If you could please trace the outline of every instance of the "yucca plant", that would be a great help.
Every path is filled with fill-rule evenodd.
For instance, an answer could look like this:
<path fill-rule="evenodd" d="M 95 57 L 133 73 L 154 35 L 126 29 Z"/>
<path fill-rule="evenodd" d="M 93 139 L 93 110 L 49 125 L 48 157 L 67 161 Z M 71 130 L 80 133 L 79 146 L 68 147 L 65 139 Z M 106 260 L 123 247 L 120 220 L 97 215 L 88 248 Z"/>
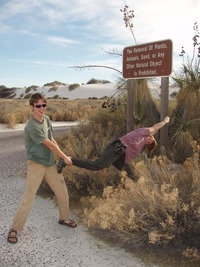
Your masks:
<path fill-rule="evenodd" d="M 193 66 L 189 63 L 183 65 L 181 74 L 178 76 L 173 78 L 180 88 L 180 90 L 177 95 L 177 106 L 175 111 L 175 115 L 183 119 L 191 120 L 200 116 L 200 107 L 199 103 L 200 95 L 200 78 L 198 66 L 198 62 Z"/>
<path fill-rule="evenodd" d="M 171 120 L 171 126 L 170 132 L 171 138 L 171 142 L 174 148 L 175 155 L 175 159 L 181 162 L 185 160 L 188 156 L 191 156 L 192 148 L 190 142 L 194 140 L 200 143 L 200 134 L 199 136 L 200 128 L 200 75 L 199 71 L 200 53 L 200 44 L 198 41 L 199 36 L 197 33 L 198 27 L 196 22 L 194 26 L 195 34 L 193 38 L 193 43 L 194 47 L 192 59 L 186 63 L 185 63 L 183 59 L 183 65 L 180 74 L 176 75 L 173 79 L 180 89 L 177 95 L 177 105 Z M 185 52 L 182 47 L 182 51 L 180 55 L 184 57 Z M 195 62 L 195 53 L 197 47 L 197 59 Z"/>

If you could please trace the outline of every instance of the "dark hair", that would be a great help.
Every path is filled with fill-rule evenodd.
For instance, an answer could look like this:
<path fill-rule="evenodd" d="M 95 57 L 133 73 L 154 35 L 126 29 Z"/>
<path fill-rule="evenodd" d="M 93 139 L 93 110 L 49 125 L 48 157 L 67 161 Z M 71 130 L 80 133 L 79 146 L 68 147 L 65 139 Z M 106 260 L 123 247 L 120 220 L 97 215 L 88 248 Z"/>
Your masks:
<path fill-rule="evenodd" d="M 29 100 L 29 104 L 32 106 L 35 106 L 33 105 L 39 101 L 37 100 L 41 100 L 39 99 L 43 100 L 44 104 L 45 103 L 47 102 L 45 97 L 40 93 L 34 93 L 36 94 L 32 94 Z"/>

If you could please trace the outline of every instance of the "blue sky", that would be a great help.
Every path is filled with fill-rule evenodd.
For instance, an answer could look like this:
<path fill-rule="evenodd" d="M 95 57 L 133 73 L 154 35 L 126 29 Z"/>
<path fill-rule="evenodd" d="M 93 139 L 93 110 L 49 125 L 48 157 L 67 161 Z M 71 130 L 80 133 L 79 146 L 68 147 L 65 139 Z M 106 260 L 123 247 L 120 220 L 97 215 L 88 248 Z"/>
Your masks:
<path fill-rule="evenodd" d="M 115 82 L 118 76 L 117 72 L 101 68 L 92 68 L 80 71 L 68 68 L 69 66 L 92 65 L 104 65 L 116 68 L 122 71 L 122 58 L 108 55 L 105 51 L 117 50 L 121 53 L 125 47 L 135 45 L 134 40 L 130 32 L 125 26 L 123 20 L 123 13 L 119 10 L 123 8 L 125 3 L 134 11 L 135 17 L 133 21 L 134 25 L 134 32 L 138 44 L 147 43 L 162 40 L 171 39 L 173 43 L 173 69 L 181 68 L 182 59 L 178 55 L 183 45 L 187 53 L 191 53 L 193 49 L 192 37 L 194 36 L 193 26 L 196 21 L 200 25 L 200 0 L 147 0 L 135 1 L 109 0 L 109 1 L 97 0 L 0 0 L 0 85 L 4 85 L 8 87 L 21 87 L 33 85 L 41 86 L 48 82 L 57 80 L 65 83 L 87 83 L 91 78 L 104 79 Z"/>

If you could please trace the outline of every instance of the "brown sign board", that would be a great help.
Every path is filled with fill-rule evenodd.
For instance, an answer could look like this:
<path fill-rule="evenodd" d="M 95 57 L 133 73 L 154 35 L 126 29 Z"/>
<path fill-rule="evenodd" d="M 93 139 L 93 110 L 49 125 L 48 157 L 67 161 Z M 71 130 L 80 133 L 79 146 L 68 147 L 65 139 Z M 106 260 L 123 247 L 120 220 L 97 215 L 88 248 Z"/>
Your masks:
<path fill-rule="evenodd" d="M 123 77 L 128 79 L 135 78 L 161 77 L 169 76 L 172 71 L 172 40 L 162 40 L 164 41 L 159 41 L 151 43 L 147 43 L 142 45 L 132 46 L 124 48 L 123 53 Z"/>

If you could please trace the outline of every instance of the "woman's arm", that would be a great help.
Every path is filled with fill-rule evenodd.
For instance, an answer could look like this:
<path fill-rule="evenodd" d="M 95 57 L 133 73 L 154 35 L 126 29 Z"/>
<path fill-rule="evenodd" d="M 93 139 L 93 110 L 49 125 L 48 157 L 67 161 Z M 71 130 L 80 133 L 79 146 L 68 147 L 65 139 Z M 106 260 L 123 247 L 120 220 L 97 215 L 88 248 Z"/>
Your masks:
<path fill-rule="evenodd" d="M 168 123 L 169 123 L 170 119 L 168 116 L 166 117 L 165 117 L 163 121 L 160 122 L 153 125 L 154 126 L 149 127 L 149 132 L 151 135 L 155 135 L 162 127 Z"/>

